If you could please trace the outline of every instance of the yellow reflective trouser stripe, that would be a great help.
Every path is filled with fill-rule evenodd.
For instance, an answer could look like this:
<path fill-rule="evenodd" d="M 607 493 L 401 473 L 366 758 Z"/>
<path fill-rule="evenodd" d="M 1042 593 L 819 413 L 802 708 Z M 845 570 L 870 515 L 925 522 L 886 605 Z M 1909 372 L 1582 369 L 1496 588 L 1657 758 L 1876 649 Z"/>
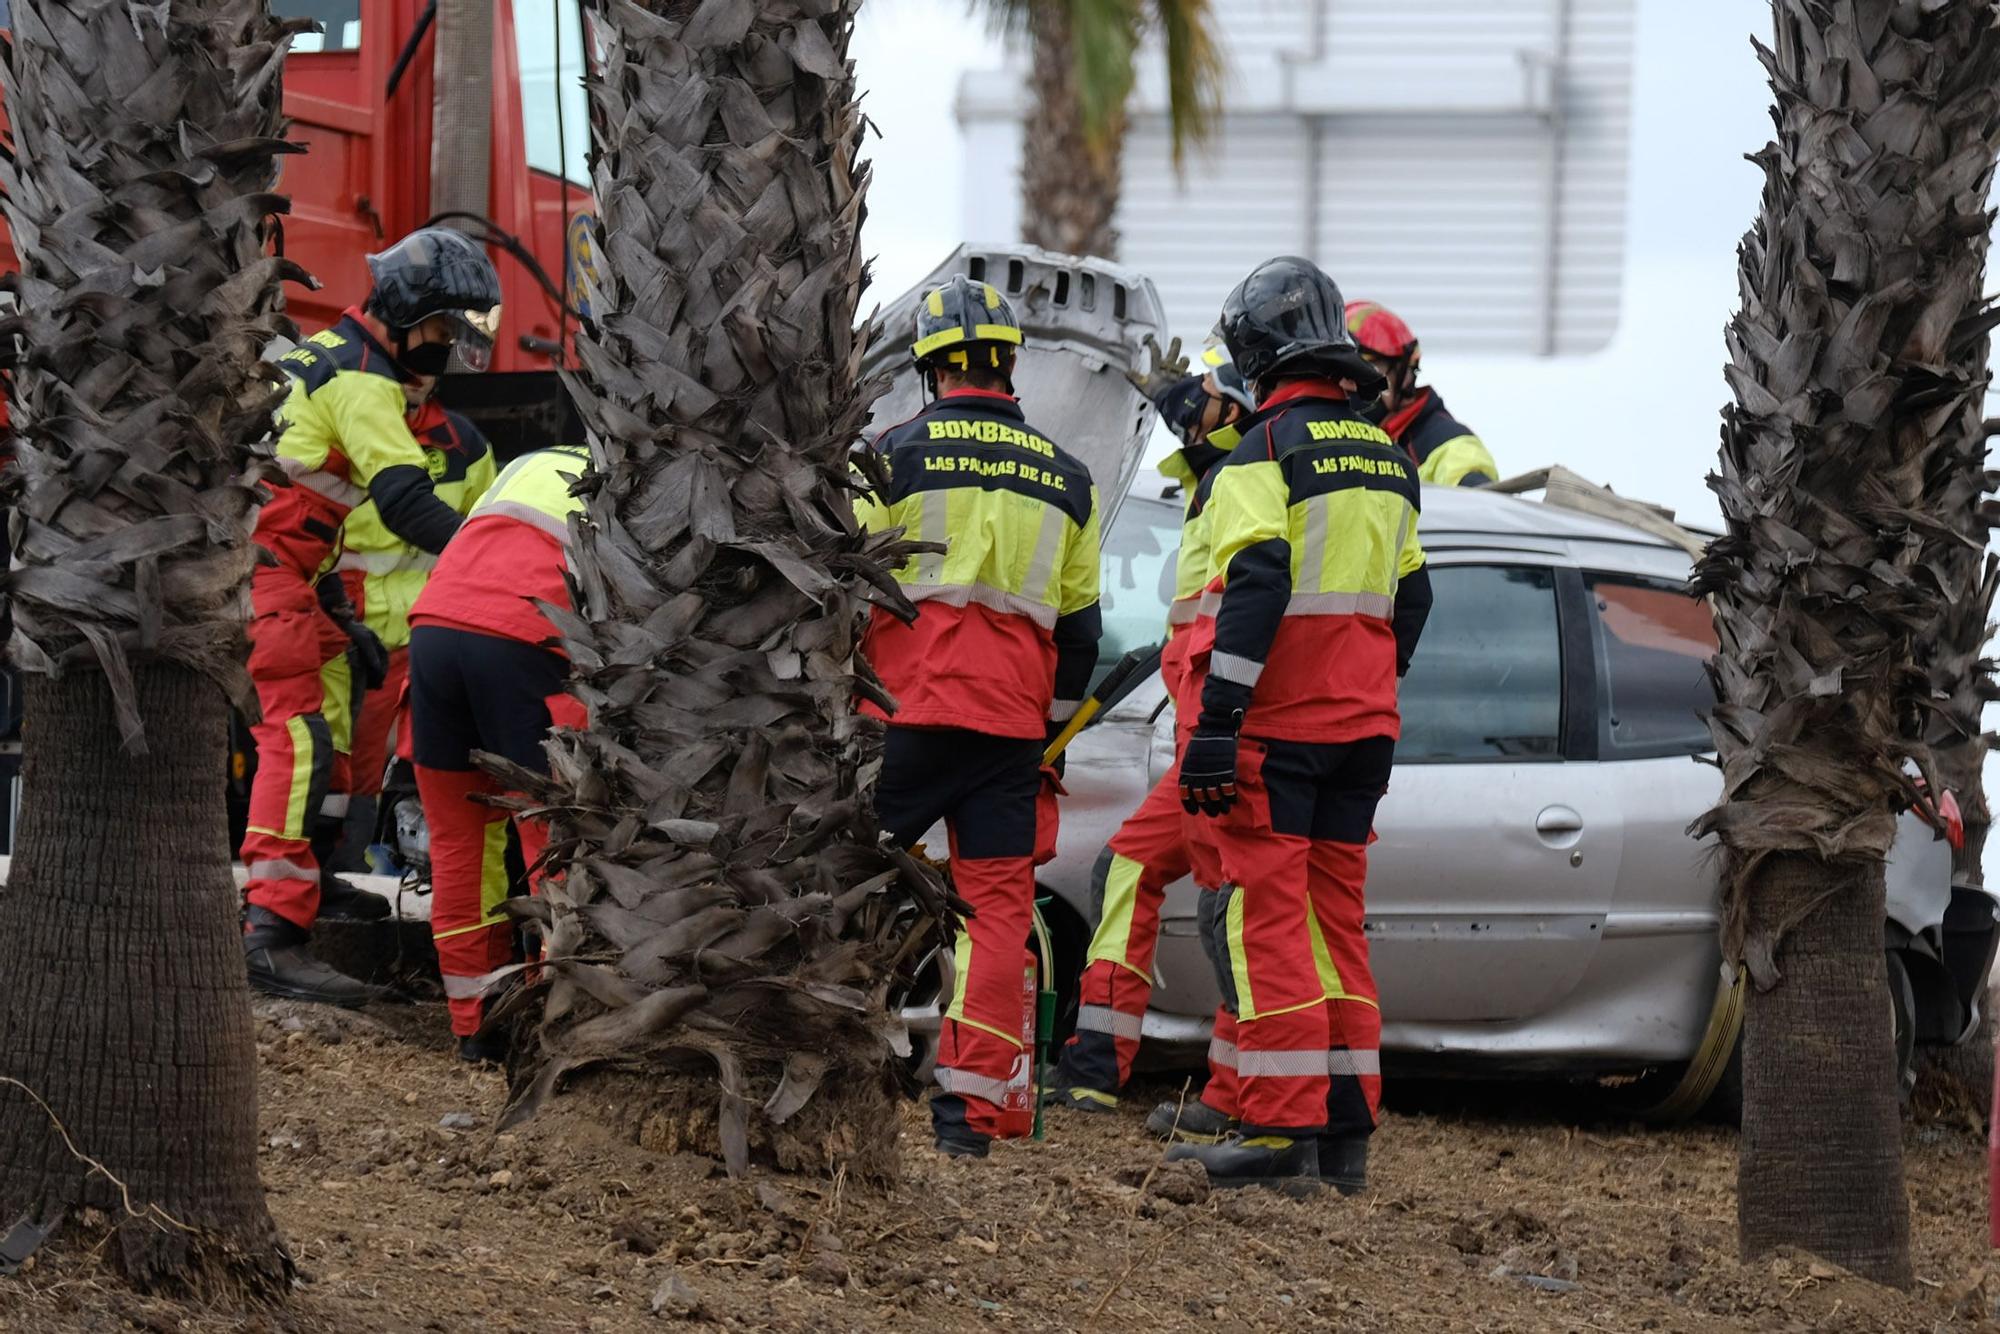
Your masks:
<path fill-rule="evenodd" d="M 1309 911 L 1307 917 L 1309 939 L 1317 973 L 1324 991 L 1328 996 L 1340 994 L 1342 990 L 1341 978 L 1337 967 L 1326 944 L 1317 915 Z"/>
<path fill-rule="evenodd" d="M 306 715 L 294 715 L 286 721 L 292 749 L 293 765 L 282 837 L 292 840 L 305 839 L 307 810 L 314 768 L 315 744 Z"/>
<path fill-rule="evenodd" d="M 1018 1049 L 1023 1046 L 1021 1032 L 1010 1033 L 994 1026 L 966 1016 L 964 1012 L 964 1002 L 974 963 L 974 949 L 969 930 L 960 930 L 954 947 L 954 975 L 958 982 L 952 1002 L 947 1011 L 947 1018 L 954 1022 L 967 1025 L 1001 1039 Z"/>
<path fill-rule="evenodd" d="M 473 924 L 434 933 L 434 940 L 448 939 L 458 935 L 487 930 L 507 920 L 503 909 L 510 887 L 506 859 L 508 820 L 491 821 L 485 826 L 481 860 L 481 919 Z"/>
<path fill-rule="evenodd" d="M 1239 1020 L 1257 1017 L 1252 991 L 1252 983 L 1244 940 L 1244 915 L 1245 891 L 1239 886 L 1237 891 L 1229 896 L 1225 921 L 1226 933 L 1237 999 Z"/>
<path fill-rule="evenodd" d="M 1141 863 L 1115 853 L 1107 873 L 1101 919 L 1088 950 L 1088 962 L 1107 961 L 1123 967 L 1150 982 L 1150 975 L 1128 963 L 1131 931 L 1136 911 L 1137 888 L 1145 867 Z"/>
<path fill-rule="evenodd" d="M 334 751 L 344 755 L 351 751 L 353 716 L 353 693 L 354 679 L 349 658 L 343 653 L 325 664 L 320 671 L 322 691 L 322 713 L 326 721 Z"/>
<path fill-rule="evenodd" d="M 1226 920 L 1226 932 L 1237 997 L 1239 1019 L 1260 1019 L 1291 1013 L 1324 1003 L 1330 997 L 1323 995 L 1291 1005 L 1259 1010 L 1255 1005 L 1252 990 L 1252 979 L 1245 948 L 1243 918 L 1246 890 L 1240 885 L 1229 897 Z M 1318 935 L 1317 923 L 1308 913 L 1307 924 L 1311 932 L 1316 962 L 1324 956 L 1324 945 Z M 1364 1000 L 1359 997 L 1347 997 L 1343 995 L 1332 998 Z M 1322 970 L 1319 975 L 1323 979 L 1326 973 Z"/>
<path fill-rule="evenodd" d="M 500 920 L 501 908 L 508 896 L 509 880 L 505 856 L 507 847 L 509 822 L 503 819 L 491 821 L 486 825 L 482 864 L 481 897 L 482 911 L 489 922 Z"/>

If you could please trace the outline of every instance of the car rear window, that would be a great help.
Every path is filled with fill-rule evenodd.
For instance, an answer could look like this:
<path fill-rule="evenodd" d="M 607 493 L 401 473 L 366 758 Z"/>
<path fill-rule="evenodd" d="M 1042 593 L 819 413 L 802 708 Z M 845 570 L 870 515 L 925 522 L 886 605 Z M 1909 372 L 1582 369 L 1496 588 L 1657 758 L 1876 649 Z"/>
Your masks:
<path fill-rule="evenodd" d="M 1398 763 L 1560 758 L 1562 729 L 1562 662 L 1554 571 L 1539 567 L 1432 565 L 1430 575 L 1435 602 L 1411 666 L 1398 694 L 1403 728 L 1396 755 Z"/>
<path fill-rule="evenodd" d="M 1592 573 L 1585 578 L 1593 606 L 1598 664 L 1604 701 L 1601 731 L 1606 755 L 1697 753 L 1713 748 L 1705 720 L 1715 701 L 1704 664 L 1718 646 L 1709 606 L 1676 584 Z"/>

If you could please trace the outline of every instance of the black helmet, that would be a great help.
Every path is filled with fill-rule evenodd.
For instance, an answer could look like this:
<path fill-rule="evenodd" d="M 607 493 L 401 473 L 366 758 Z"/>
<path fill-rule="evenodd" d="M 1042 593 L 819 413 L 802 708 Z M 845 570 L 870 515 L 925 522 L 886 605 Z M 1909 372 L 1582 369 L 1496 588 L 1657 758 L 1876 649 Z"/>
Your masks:
<path fill-rule="evenodd" d="M 467 370 L 482 371 L 489 365 L 499 324 L 502 295 L 497 271 L 481 245 L 461 232 L 443 227 L 426 227 L 413 232 L 383 251 L 365 256 L 374 285 L 365 308 L 400 336 L 433 316 L 448 316 L 456 326 L 458 353 Z"/>
<path fill-rule="evenodd" d="M 1010 356 L 1002 345 L 1022 345 L 1023 334 L 1010 305 L 993 286 L 957 275 L 948 282 L 928 293 L 918 307 L 912 355 L 919 367 L 934 371 L 940 364 L 959 370 L 969 369 L 975 356 L 981 366 L 1004 370 Z"/>
<path fill-rule="evenodd" d="M 1254 386 L 1276 373 L 1317 374 L 1355 382 L 1363 399 L 1378 393 L 1385 380 L 1362 356 L 1346 324 L 1342 294 L 1333 280 L 1309 260 L 1285 255 L 1259 264 L 1226 298 L 1217 327 L 1239 372 Z"/>

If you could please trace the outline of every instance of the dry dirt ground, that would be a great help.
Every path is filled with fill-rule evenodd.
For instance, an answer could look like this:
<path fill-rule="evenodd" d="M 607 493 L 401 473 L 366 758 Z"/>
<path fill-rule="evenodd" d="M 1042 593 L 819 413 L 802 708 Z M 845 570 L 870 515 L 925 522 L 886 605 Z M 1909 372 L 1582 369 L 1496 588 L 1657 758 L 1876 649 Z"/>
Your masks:
<path fill-rule="evenodd" d="M 1985 1246 L 1983 1145 L 1969 1109 L 1935 1098 L 1906 1132 L 1920 1284 L 1909 1294 L 1886 1291 L 1799 1256 L 1742 1266 L 1734 1260 L 1733 1133 L 1711 1127 L 1662 1131 L 1602 1118 L 1562 1089 L 1430 1088 L 1406 1093 L 1377 1138 L 1373 1191 L 1352 1200 L 1210 1193 L 1197 1173 L 1150 1171 L 1159 1155 L 1140 1128 L 1144 1097 L 1117 1118 L 1052 1114 L 1046 1143 L 1001 1145 L 986 1163 L 946 1162 L 930 1154 L 921 1107 L 903 1109 L 905 1180 L 887 1195 L 840 1182 L 768 1176 L 731 1184 L 705 1158 L 657 1153 L 606 1129 L 584 1093 L 566 1097 L 522 1132 L 495 1137 L 488 1127 L 503 1095 L 500 1076 L 457 1067 L 433 1005 L 356 1017 L 305 1007 L 261 1006 L 258 1025 L 263 1070 L 262 1163 L 272 1208 L 300 1263 L 300 1283 L 283 1312 L 225 1312 L 130 1296 L 77 1249 L 45 1254 L 20 1278 L 0 1281 L 0 1331 L 455 1332 L 459 1331 L 1173 1329 L 1412 1331 L 1999 1330 L 2000 1265 Z"/>

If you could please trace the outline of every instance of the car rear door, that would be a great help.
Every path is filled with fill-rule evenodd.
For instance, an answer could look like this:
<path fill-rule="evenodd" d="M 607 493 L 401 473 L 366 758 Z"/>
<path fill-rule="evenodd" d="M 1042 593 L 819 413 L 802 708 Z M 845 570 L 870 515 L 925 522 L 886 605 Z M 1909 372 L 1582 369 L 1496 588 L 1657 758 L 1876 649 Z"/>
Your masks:
<path fill-rule="evenodd" d="M 1624 852 L 1619 807 L 1574 759 L 1589 755 L 1592 675 L 1582 617 L 1582 585 L 1577 571 L 1544 553 L 1436 552 L 1430 568 L 1436 603 L 1400 696 L 1403 724 L 1392 782 L 1377 817 L 1368 881 L 1368 932 L 1390 1047 L 1431 1048 L 1423 1026 L 1527 1020 L 1553 1008 L 1578 985 L 1597 950 Z"/>

